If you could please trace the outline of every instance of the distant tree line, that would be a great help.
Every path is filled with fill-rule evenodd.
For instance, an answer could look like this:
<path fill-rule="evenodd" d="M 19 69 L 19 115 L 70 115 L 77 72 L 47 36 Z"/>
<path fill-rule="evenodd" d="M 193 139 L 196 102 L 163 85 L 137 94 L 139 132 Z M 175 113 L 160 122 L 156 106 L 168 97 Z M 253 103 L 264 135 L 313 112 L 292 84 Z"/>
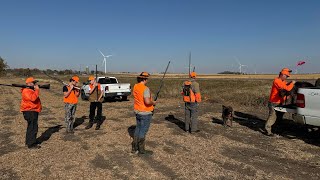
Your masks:
<path fill-rule="evenodd" d="M 225 71 L 217 73 L 220 74 L 235 74 L 240 75 L 240 74 L 239 72 Z M 245 73 L 241 73 L 242 74 L 243 74 Z"/>
<path fill-rule="evenodd" d="M 49 69 L 45 70 L 40 70 L 36 68 L 32 69 L 28 68 L 15 68 L 13 69 L 8 69 L 7 68 L 6 73 L 11 75 L 14 76 L 25 76 L 23 77 L 38 75 L 43 74 L 43 71 L 50 75 L 66 75 L 79 74 L 79 71 L 75 71 L 70 69 L 62 70 L 53 70 Z"/>
<path fill-rule="evenodd" d="M 0 76 L 3 75 L 5 75 L 7 70 L 9 67 L 5 61 L 1 56 L 0 58 Z"/>
<path fill-rule="evenodd" d="M 82 75 L 87 73 L 84 71 L 78 71 L 69 69 L 61 70 L 54 70 L 48 69 L 44 70 L 40 70 L 36 68 L 12 68 L 12 69 L 10 68 L 2 57 L 0 57 L 0 76 L 6 75 L 15 76 L 21 76 L 25 77 L 30 76 L 39 75 L 43 74 L 43 71 L 50 75 L 71 75 L 78 74 Z M 91 70 L 93 71 L 90 71 L 91 74 L 95 74 L 95 71 Z M 102 72 L 98 70 L 98 74 L 102 74 Z"/>

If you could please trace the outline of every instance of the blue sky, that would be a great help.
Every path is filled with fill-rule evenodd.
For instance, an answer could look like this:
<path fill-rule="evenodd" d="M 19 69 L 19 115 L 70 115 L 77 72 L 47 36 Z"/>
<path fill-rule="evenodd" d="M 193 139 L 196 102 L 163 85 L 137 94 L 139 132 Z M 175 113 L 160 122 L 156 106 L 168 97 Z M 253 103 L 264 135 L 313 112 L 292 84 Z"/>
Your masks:
<path fill-rule="evenodd" d="M 249 65 L 244 71 L 251 72 L 274 73 L 278 72 L 283 66 L 294 68 L 297 61 L 305 58 L 308 62 L 298 71 L 303 72 L 320 72 L 320 1 L 316 0 L 217 0 L 107 0 L 73 0 L 64 1 L 60 0 L 45 1 L 37 0 L 2 0 L 0 14 L 0 56 L 4 58 L 12 68 L 19 67 L 65 69 L 78 69 L 87 66 L 93 68 L 96 63 L 102 71 L 102 58 L 97 49 L 101 49 L 105 53 L 114 55 L 107 63 L 107 69 L 112 72 L 125 71 L 137 72 L 142 71 L 156 72 L 164 69 L 169 59 L 173 62 L 170 71 L 177 72 L 185 72 L 188 64 L 188 52 L 192 51 L 192 62 L 199 73 L 215 73 L 227 70 L 238 71 L 238 67 L 235 57 L 239 59 L 242 64 Z"/>

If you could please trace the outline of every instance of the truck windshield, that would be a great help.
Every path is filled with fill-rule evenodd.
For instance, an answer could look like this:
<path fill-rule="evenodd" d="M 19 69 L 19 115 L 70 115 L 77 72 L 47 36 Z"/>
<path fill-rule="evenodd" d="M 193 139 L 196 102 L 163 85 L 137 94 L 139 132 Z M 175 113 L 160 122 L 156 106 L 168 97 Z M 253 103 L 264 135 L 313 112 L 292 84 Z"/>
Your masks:
<path fill-rule="evenodd" d="M 100 78 L 98 81 L 98 83 L 103 84 L 116 84 L 117 82 L 118 81 L 114 78 Z"/>

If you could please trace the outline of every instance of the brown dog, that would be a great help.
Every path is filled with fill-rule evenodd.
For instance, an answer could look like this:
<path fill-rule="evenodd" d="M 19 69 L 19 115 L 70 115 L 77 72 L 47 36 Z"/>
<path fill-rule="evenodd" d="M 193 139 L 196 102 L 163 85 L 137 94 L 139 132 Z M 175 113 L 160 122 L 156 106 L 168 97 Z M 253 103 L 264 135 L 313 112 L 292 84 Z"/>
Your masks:
<path fill-rule="evenodd" d="M 226 126 L 231 127 L 232 127 L 233 117 L 233 108 L 230 106 L 226 106 L 222 105 L 222 112 L 223 126 L 228 127 Z"/>

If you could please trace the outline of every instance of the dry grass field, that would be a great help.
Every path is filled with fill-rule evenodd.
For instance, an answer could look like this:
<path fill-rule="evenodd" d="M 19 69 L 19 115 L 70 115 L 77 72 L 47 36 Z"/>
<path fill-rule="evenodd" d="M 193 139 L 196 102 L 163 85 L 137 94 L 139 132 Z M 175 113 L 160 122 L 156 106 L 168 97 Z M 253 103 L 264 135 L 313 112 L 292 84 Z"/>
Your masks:
<path fill-rule="evenodd" d="M 179 94 L 184 78 L 180 75 L 166 79 L 164 88 L 160 95 L 151 127 L 147 136 L 146 147 L 155 153 L 149 157 L 141 157 L 130 153 L 131 134 L 135 121 L 132 96 L 128 101 L 109 101 L 103 103 L 103 115 L 105 120 L 100 130 L 85 130 L 88 120 L 89 102 L 80 100 L 76 113 L 76 132 L 71 135 L 65 133 L 64 116 L 64 105 L 62 99 L 62 86 L 46 77 L 38 77 L 44 83 L 51 83 L 51 90 L 41 90 L 40 96 L 43 106 L 43 110 L 40 114 L 38 139 L 41 143 L 42 148 L 37 150 L 29 150 L 24 145 L 26 126 L 26 122 L 19 110 L 21 96 L 19 88 L 0 86 L 0 179 L 320 179 L 320 130 L 312 131 L 306 127 L 291 123 L 289 114 L 283 122 L 277 122 L 274 128 L 277 137 L 268 137 L 263 134 L 263 128 L 267 114 L 266 104 L 274 75 L 267 75 L 254 78 L 234 76 L 220 76 L 216 78 L 201 75 L 199 81 L 204 101 L 200 104 L 199 115 L 199 127 L 201 132 L 194 134 L 184 133 L 184 104 Z M 221 104 L 233 106 L 235 113 L 234 126 L 230 128 L 222 127 L 221 110 Z M 0 83 L 24 83 L 24 78 L 8 78 L 0 78 Z M 160 80 L 159 75 L 150 81 L 149 86 L 153 92 L 157 91 Z M 122 83 L 129 82 L 133 85 L 135 81 L 135 77 L 121 75 L 119 79 Z M 308 79 L 311 83 L 320 76 L 312 75 L 299 78 L 294 76 L 293 79 Z M 60 77 L 67 81 L 68 77 Z M 82 83 L 86 77 L 81 77 Z"/>

